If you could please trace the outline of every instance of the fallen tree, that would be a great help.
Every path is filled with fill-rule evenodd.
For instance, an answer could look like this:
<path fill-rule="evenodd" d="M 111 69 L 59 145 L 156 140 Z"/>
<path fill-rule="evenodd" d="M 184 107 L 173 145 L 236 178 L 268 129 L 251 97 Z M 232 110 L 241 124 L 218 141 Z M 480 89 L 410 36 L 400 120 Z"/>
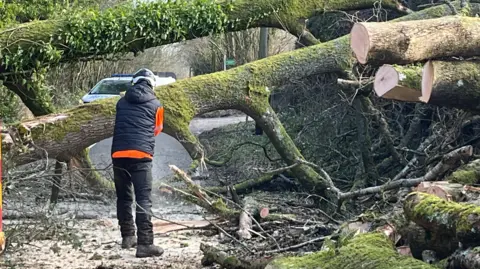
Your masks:
<path fill-rule="evenodd" d="M 170 85 L 156 88 L 156 93 L 165 106 L 165 132 L 179 140 L 195 160 L 205 157 L 202 148 L 197 139 L 189 130 L 188 125 L 195 115 L 221 109 L 235 108 L 244 112 L 254 119 L 263 129 L 287 165 L 292 165 L 303 158 L 296 146 L 286 133 L 281 123 L 267 102 L 269 93 L 265 87 L 284 84 L 290 80 L 297 80 L 311 75 L 329 72 L 342 72 L 350 68 L 353 60 L 350 53 L 348 35 L 326 43 L 287 53 L 277 55 L 222 72 L 185 79 Z M 48 157 L 66 161 L 88 146 L 111 136 L 116 98 L 77 107 L 61 113 L 41 117 L 11 126 L 2 132 L 2 145 L 13 162 L 22 164 Z M 300 181 L 305 188 L 321 192 L 333 186 L 328 180 L 306 164 L 302 164 L 291 168 L 292 172 Z M 442 6 L 433 8 L 399 18 L 399 20 L 419 19 L 442 15 L 449 10 Z M 434 8 L 438 13 L 431 12 Z"/>
<path fill-rule="evenodd" d="M 105 55 L 117 52 L 138 52 L 150 47 L 173 43 L 188 39 L 196 38 L 223 31 L 235 31 L 258 27 L 274 27 L 296 31 L 297 19 L 310 17 L 317 12 L 322 12 L 330 10 L 352 10 L 373 7 L 377 0 L 346 1 L 331 1 L 319 0 L 304 2 L 293 0 L 280 2 L 267 0 L 259 1 L 244 0 L 236 2 L 198 1 L 179 1 L 166 3 L 160 2 L 156 3 L 140 4 L 135 8 L 125 7 L 115 7 L 102 12 L 84 13 L 77 14 L 73 17 L 62 20 L 48 20 L 25 23 L 0 32 L 0 49 L 13 51 L 19 47 L 26 51 L 36 44 L 45 42 L 66 52 L 61 57 L 88 57 Z M 402 9 L 400 2 L 393 0 L 386 0 L 381 2 L 383 8 Z M 292 32 L 296 36 L 302 36 L 301 32 Z M 131 27 L 131 22 L 136 22 L 135 26 Z M 101 40 L 98 39 L 98 34 L 102 34 Z"/>
<path fill-rule="evenodd" d="M 203 107 L 199 109 L 183 101 L 180 105 L 178 100 L 163 94 L 157 88 L 157 93 L 166 106 L 167 120 L 177 115 L 169 114 L 169 110 L 173 110 L 175 106 L 178 114 L 190 114 L 181 116 L 182 127 L 189 123 L 183 122 L 194 114 L 232 107 L 236 104 L 228 105 L 228 98 L 236 98 L 229 95 L 228 89 L 246 88 L 244 85 L 253 84 L 260 87 L 264 85 L 272 86 L 284 83 L 291 79 L 298 79 L 315 74 L 327 72 L 340 72 L 349 68 L 351 61 L 348 45 L 348 35 L 329 42 L 297 51 L 263 59 L 228 71 L 192 79 L 190 83 L 186 80 L 172 84 L 175 89 L 182 89 L 202 95 L 202 90 L 214 86 L 210 92 L 219 92 L 225 99 L 222 105 Z M 29 124 L 41 123 L 45 120 L 46 136 L 53 137 L 48 133 L 53 133 L 52 123 L 65 126 L 53 136 L 61 139 L 74 123 L 78 127 L 82 126 L 86 119 L 95 112 L 100 112 L 100 125 L 104 120 L 102 115 L 111 116 L 114 111 L 113 102 L 105 101 L 96 106 L 80 106 L 77 112 L 75 109 L 64 112 L 60 118 L 49 116 L 47 120 L 41 118 L 33 120 Z M 451 12 L 446 4 L 404 16 L 397 19 L 398 21 L 407 20 L 416 20 L 447 15 Z M 99 130 L 89 136 L 89 140 L 85 140 L 82 146 L 97 142 L 111 134 L 111 126 L 107 121 L 102 124 L 105 124 L 104 133 Z M 48 146 L 44 147 L 42 141 L 37 141 L 37 145 L 44 148 L 47 153 L 51 151 Z M 192 99 L 189 103 L 194 103 L 198 106 L 202 106 L 200 99 Z M 21 28 L 29 33 L 33 31 L 25 25 Z M 222 83 L 213 85 L 207 82 L 213 82 L 221 79 Z M 73 145 L 64 144 L 60 147 L 68 149 Z M 170 99 L 174 99 L 174 104 L 167 104 Z M 65 124 L 67 118 L 71 120 L 71 124 Z M 50 156 L 59 155 L 54 150 Z M 88 126 L 97 121 L 89 121 Z M 166 125 L 168 134 L 169 121 Z M 16 33 L 18 29 L 10 30 Z M 289 76 L 284 75 L 288 70 Z M 5 34 L 11 31 L 5 30 Z M 169 133 L 176 137 L 175 133 Z M 205 95 L 204 99 L 209 100 Z M 234 81 L 240 82 L 234 84 Z M 166 89 L 171 87 L 162 87 Z M 78 119 L 74 117 L 79 115 Z"/>
<path fill-rule="evenodd" d="M 404 64 L 443 57 L 452 56 L 461 56 L 466 57 L 478 55 L 478 49 L 477 45 L 480 41 L 480 34 L 477 33 L 480 26 L 480 19 L 476 18 L 461 16 L 447 16 L 442 18 L 428 19 L 420 21 L 396 22 L 378 22 L 356 23 L 351 30 L 351 47 L 358 61 L 362 64 Z"/>

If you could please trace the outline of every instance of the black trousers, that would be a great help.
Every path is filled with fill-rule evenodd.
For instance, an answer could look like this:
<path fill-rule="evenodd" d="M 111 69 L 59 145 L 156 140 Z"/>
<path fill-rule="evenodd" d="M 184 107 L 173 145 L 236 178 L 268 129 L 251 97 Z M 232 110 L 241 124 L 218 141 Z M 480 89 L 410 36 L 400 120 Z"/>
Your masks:
<path fill-rule="evenodd" d="M 132 210 L 133 199 L 135 194 L 136 208 L 136 213 L 135 222 L 137 229 L 137 245 L 146 245 L 153 244 L 153 226 L 151 220 L 151 211 L 152 203 L 151 199 L 152 181 L 152 163 L 151 159 L 115 158 L 112 161 L 114 173 L 114 177 L 117 199 L 117 217 L 119 224 L 122 237 L 135 235 L 135 228 Z"/>

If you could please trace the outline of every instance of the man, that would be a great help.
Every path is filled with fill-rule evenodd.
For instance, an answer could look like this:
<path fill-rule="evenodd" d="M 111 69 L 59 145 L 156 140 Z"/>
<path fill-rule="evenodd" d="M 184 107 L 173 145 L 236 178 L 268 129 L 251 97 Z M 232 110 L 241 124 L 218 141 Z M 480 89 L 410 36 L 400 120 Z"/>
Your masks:
<path fill-rule="evenodd" d="M 162 248 L 153 245 L 153 229 L 151 219 L 152 162 L 155 144 L 155 138 L 163 129 L 163 107 L 155 95 L 153 89 L 155 85 L 155 76 L 152 71 L 142 68 L 133 75 L 132 85 L 118 102 L 116 106 L 116 115 L 112 146 L 112 163 L 114 167 L 114 177 L 117 199 L 117 216 L 122 238 L 122 248 L 137 247 L 136 256 L 141 257 L 161 256 L 164 252 Z M 135 237 L 135 227 L 132 213 L 133 193 L 135 193 L 136 207 L 136 215 L 135 220 L 138 238 Z"/>

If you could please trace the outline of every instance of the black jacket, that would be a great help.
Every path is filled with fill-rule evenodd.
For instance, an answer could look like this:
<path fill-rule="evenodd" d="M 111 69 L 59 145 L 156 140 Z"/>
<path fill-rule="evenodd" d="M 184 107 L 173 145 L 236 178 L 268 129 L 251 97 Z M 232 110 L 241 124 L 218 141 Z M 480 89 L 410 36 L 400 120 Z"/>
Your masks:
<path fill-rule="evenodd" d="M 112 146 L 112 154 L 117 151 L 132 150 L 138 150 L 149 154 L 153 156 L 155 144 L 155 136 L 154 134 L 156 115 L 157 110 L 162 106 L 160 102 L 156 97 L 152 89 L 146 81 L 141 81 L 130 87 L 126 92 L 125 96 L 118 101 L 116 107 L 116 115 Z"/>

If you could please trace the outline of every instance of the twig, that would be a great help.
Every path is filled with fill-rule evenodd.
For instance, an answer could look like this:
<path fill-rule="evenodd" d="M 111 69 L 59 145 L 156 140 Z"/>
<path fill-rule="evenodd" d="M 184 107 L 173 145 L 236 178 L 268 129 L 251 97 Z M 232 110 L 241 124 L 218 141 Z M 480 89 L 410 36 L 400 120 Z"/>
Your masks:
<path fill-rule="evenodd" d="M 312 239 L 308 241 L 295 245 L 279 249 L 275 250 L 266 251 L 263 253 L 268 254 L 283 252 L 291 250 L 300 248 L 307 245 L 317 242 L 319 242 L 323 241 L 328 238 L 335 238 L 339 236 L 339 234 L 333 234 L 335 235 L 324 236 Z"/>
<path fill-rule="evenodd" d="M 455 150 L 445 155 L 441 161 L 438 164 L 422 177 L 410 179 L 404 179 L 395 181 L 391 181 L 385 184 L 379 186 L 371 187 L 351 192 L 341 193 L 339 199 L 341 201 L 348 199 L 366 195 L 403 187 L 411 187 L 415 186 L 424 181 L 429 181 L 433 180 L 442 175 L 447 171 L 457 165 L 459 159 L 464 158 L 473 154 L 473 146 L 466 146 Z"/>
<path fill-rule="evenodd" d="M 294 168 L 300 164 L 300 162 L 297 162 L 293 164 L 285 167 L 283 167 L 276 169 L 268 171 L 263 171 L 261 170 L 259 171 L 265 174 L 271 174 L 273 175 L 281 173 L 290 169 Z"/>

